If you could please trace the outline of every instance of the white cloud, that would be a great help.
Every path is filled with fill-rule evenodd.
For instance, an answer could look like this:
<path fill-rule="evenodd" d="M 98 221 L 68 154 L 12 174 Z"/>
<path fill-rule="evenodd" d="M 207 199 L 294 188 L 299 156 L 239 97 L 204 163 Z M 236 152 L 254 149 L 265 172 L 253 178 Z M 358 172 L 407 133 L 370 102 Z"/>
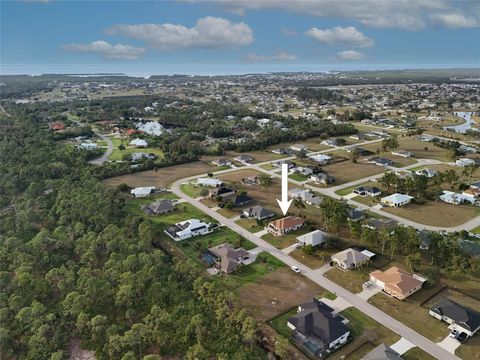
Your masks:
<path fill-rule="evenodd" d="M 131 46 L 132 45 L 116 44 L 114 45 L 102 40 L 98 40 L 90 43 L 84 44 L 67 44 L 62 47 L 65 51 L 84 53 L 94 53 L 102 55 L 105 59 L 110 59 L 135 60 L 144 54 L 146 50 L 144 48 Z"/>
<path fill-rule="evenodd" d="M 252 62 L 274 61 L 292 61 L 298 59 L 296 58 L 298 57 L 293 54 L 281 51 L 273 55 L 265 55 L 254 53 L 249 53 L 245 55 L 246 60 Z"/>
<path fill-rule="evenodd" d="M 337 58 L 341 60 L 352 61 L 365 59 L 366 55 L 360 52 L 353 50 L 346 50 L 337 53 Z"/>
<path fill-rule="evenodd" d="M 293 29 L 287 28 L 282 28 L 281 31 L 283 35 L 288 36 L 293 36 L 297 35 L 297 31 Z"/>
<path fill-rule="evenodd" d="M 317 41 L 322 43 L 331 44 L 340 44 L 345 46 L 360 47 L 371 47 L 375 44 L 374 40 L 366 36 L 362 33 L 352 26 L 346 27 L 337 27 L 339 26 L 328 29 L 324 29 L 324 30 L 314 27 L 305 32 L 306 35 L 311 37 Z"/>
<path fill-rule="evenodd" d="M 447 27 L 454 28 L 473 28 L 479 26 L 479 20 L 471 16 L 466 16 L 462 14 L 451 13 L 449 14 L 435 14 L 431 16 L 434 21 L 440 25 Z"/>
<path fill-rule="evenodd" d="M 184 48 L 204 48 L 208 49 L 217 48 L 233 48 L 247 45 L 253 42 L 253 32 L 249 26 L 243 22 L 237 23 L 233 23 L 226 19 L 211 16 L 199 19 L 194 27 L 188 28 L 182 25 L 166 23 L 164 24 L 138 24 L 134 25 L 122 24 L 115 25 L 105 30 L 108 35 L 123 35 L 127 37 L 143 41 L 149 46 L 162 50 L 168 50 Z"/>
<path fill-rule="evenodd" d="M 477 1 L 431 0 L 314 0 L 235 0 L 179 0 L 190 2 L 202 2 L 220 5 L 225 10 L 239 14 L 243 14 L 247 10 L 277 9 L 307 14 L 313 16 L 355 20 L 364 25 L 373 27 L 386 28 L 400 28 L 410 31 L 421 30 L 430 25 L 438 24 L 451 27 L 448 21 L 443 23 L 435 20 L 431 15 L 436 14 L 449 17 L 452 13 L 467 17 L 473 14 Z M 462 22 L 458 21 L 456 27 L 471 27 L 472 21 Z M 475 19 L 478 27 L 480 16 L 478 13 Z"/>

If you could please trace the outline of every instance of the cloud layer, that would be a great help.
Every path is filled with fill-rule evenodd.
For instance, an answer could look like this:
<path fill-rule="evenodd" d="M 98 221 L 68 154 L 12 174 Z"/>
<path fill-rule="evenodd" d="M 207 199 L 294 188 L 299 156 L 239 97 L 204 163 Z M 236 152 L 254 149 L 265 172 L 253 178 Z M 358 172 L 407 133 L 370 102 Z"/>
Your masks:
<path fill-rule="evenodd" d="M 350 47 L 370 47 L 374 46 L 375 42 L 374 40 L 366 36 L 362 33 L 352 26 L 346 27 L 341 27 L 337 26 L 329 29 L 322 30 L 315 27 L 310 29 L 304 33 L 319 42 L 329 44 L 339 44 Z"/>
<path fill-rule="evenodd" d="M 146 50 L 144 48 L 131 46 L 132 45 L 118 44 L 114 45 L 102 40 L 98 40 L 90 43 L 82 44 L 67 44 L 63 46 L 64 50 L 72 52 L 87 53 L 93 53 L 102 55 L 104 58 L 109 59 L 134 60 L 137 59 L 144 54 Z"/>
<path fill-rule="evenodd" d="M 199 19 L 194 27 L 188 28 L 184 25 L 172 24 L 168 23 L 162 24 L 138 24 L 134 25 L 122 24 L 115 25 L 105 30 L 106 34 L 111 35 L 122 35 L 134 39 L 143 41 L 146 45 L 161 50 L 171 50 L 185 48 L 203 48 L 207 49 L 220 48 L 232 48 L 239 47 L 251 44 L 254 41 L 253 32 L 249 26 L 243 22 L 237 23 L 233 23 L 226 19 L 222 18 L 209 16 L 204 18 Z"/>
<path fill-rule="evenodd" d="M 365 58 L 367 56 L 366 55 L 360 52 L 353 50 L 346 50 L 337 53 L 337 58 L 341 60 L 350 61 L 361 60 Z"/>
<path fill-rule="evenodd" d="M 286 52 L 281 51 L 273 55 L 263 55 L 255 53 L 250 53 L 246 54 L 245 58 L 247 61 L 254 62 L 275 61 L 292 61 L 297 59 L 297 56 L 294 55 Z"/>
<path fill-rule="evenodd" d="M 317 0 L 262 0 L 186 0 L 190 2 L 206 2 L 220 5 L 226 10 L 237 14 L 241 14 L 248 10 L 277 9 L 296 12 L 321 17 L 345 19 L 353 19 L 366 26 L 385 28 L 399 28 L 411 31 L 423 29 L 430 25 L 436 25 L 460 28 L 467 27 L 480 26 L 480 14 L 477 1 L 431 0 Z M 453 15 L 457 19 L 452 19 Z"/>

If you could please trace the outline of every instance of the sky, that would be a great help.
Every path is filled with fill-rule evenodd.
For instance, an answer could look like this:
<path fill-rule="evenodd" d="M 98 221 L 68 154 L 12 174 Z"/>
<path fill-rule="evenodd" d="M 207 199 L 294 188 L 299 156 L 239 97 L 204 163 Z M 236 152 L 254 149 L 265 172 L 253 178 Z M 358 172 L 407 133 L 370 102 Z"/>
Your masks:
<path fill-rule="evenodd" d="M 212 0 L 140 1 L 1 0 L 0 72 L 4 74 L 77 73 L 120 72 L 135 75 L 164 74 L 229 74 L 284 71 L 326 71 L 330 70 L 480 67 L 480 1 L 409 0 Z"/>

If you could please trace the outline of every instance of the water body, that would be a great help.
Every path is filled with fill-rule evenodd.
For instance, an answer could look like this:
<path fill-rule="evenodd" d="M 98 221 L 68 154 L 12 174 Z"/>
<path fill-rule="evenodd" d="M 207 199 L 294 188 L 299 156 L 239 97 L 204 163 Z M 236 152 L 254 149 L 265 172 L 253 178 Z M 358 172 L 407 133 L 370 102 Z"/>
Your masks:
<path fill-rule="evenodd" d="M 454 112 L 454 115 L 459 117 L 465 120 L 466 121 L 462 124 L 453 126 L 446 126 L 442 128 L 445 130 L 452 130 L 458 133 L 460 133 L 464 134 L 469 130 L 477 131 L 479 130 L 475 128 L 472 126 L 476 123 L 475 122 L 472 118 L 473 112 Z"/>

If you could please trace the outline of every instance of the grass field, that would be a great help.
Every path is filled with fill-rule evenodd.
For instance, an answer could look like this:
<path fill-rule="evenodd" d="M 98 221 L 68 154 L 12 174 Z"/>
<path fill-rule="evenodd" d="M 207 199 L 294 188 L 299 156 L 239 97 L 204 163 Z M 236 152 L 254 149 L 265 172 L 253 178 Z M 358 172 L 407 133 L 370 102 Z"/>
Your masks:
<path fill-rule="evenodd" d="M 383 210 L 392 214 L 427 225 L 443 227 L 448 227 L 460 225 L 480 214 L 480 207 L 469 205 L 458 205 L 448 204 L 440 201 L 438 202 L 428 201 L 424 204 L 419 205 L 415 204 L 411 204 L 398 208 L 384 207 Z M 435 216 L 431 216 L 431 214 L 435 214 Z"/>
<path fill-rule="evenodd" d="M 205 187 L 194 186 L 196 185 L 189 183 L 184 183 L 186 184 L 181 184 L 180 188 L 182 192 L 189 196 L 193 198 L 196 198 L 200 196 L 200 194 L 201 190 Z"/>
<path fill-rule="evenodd" d="M 330 257 L 332 253 L 336 252 L 336 250 L 324 250 L 320 248 L 315 250 L 313 254 L 309 255 L 305 254 L 302 249 L 297 249 L 288 254 L 298 261 L 310 268 L 315 269 L 320 267 L 330 261 Z"/>
<path fill-rule="evenodd" d="M 236 223 L 244 228 L 249 231 L 253 233 L 259 232 L 259 231 L 263 230 L 267 223 L 267 221 L 266 220 L 264 225 L 259 225 L 255 219 L 252 219 L 244 218 L 237 221 L 236 222 Z"/>
<path fill-rule="evenodd" d="M 436 360 L 436 358 L 427 353 L 423 350 L 421 348 L 415 347 L 409 350 L 401 356 L 404 360 Z"/>
<path fill-rule="evenodd" d="M 104 180 L 104 183 L 111 186 L 116 186 L 120 184 L 125 183 L 132 187 L 151 186 L 166 187 L 176 180 L 197 174 L 202 174 L 213 170 L 213 168 L 208 161 L 198 161 L 190 163 L 157 169 L 157 171 L 152 170 L 130 174 L 115 177 Z"/>
<path fill-rule="evenodd" d="M 293 173 L 288 176 L 290 179 L 301 182 L 309 180 L 309 176 L 301 175 L 303 174 Z"/>
<path fill-rule="evenodd" d="M 119 150 L 118 147 L 114 146 L 114 149 L 111 155 L 110 154 L 109 160 L 114 161 L 119 161 L 124 160 L 124 156 L 129 156 L 134 153 L 139 152 L 148 153 L 148 154 L 152 153 L 154 154 L 159 158 L 163 158 L 163 152 L 161 149 L 148 147 L 149 148 L 127 148 L 124 150 Z"/>
<path fill-rule="evenodd" d="M 283 314 L 271 320 L 269 323 L 278 333 L 286 338 L 289 338 L 291 331 L 288 327 L 287 324 L 288 319 L 297 313 L 297 307 L 294 307 L 294 308 Z"/>
<path fill-rule="evenodd" d="M 324 171 L 335 178 L 335 185 L 339 185 L 370 176 L 383 173 L 385 170 L 384 168 L 376 165 L 363 163 L 360 162 L 354 163 L 348 160 L 336 163 L 324 166 L 323 169 Z"/>

